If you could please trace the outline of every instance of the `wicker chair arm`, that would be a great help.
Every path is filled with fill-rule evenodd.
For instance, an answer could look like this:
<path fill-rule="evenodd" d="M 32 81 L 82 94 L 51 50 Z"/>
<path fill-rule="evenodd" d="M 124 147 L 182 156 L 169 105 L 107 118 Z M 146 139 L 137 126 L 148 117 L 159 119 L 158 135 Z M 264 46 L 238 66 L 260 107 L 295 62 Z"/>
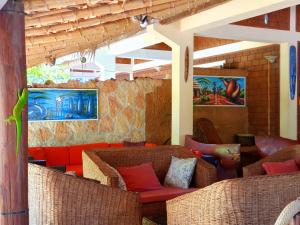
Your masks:
<path fill-rule="evenodd" d="M 117 174 L 113 168 L 105 162 L 98 157 L 95 156 L 92 152 L 88 151 L 83 151 L 82 155 L 83 163 L 83 177 L 99 181 L 102 184 L 107 185 L 113 187 L 118 187 L 119 185 L 119 179 Z"/>
<path fill-rule="evenodd" d="M 47 168 L 34 165 L 29 165 L 29 216 L 31 225 L 49 225 L 53 224 L 94 225 L 129 225 L 127 224 L 137 225 L 141 225 L 141 208 L 138 197 L 135 193 L 122 191 L 122 190 L 105 186 L 91 180 L 75 177 L 52 171 Z"/>
<path fill-rule="evenodd" d="M 199 158 L 196 165 L 194 178 L 195 186 L 201 188 L 205 187 L 216 182 L 217 182 L 218 178 L 217 177 L 217 169 L 211 164 L 200 158 Z"/>
<path fill-rule="evenodd" d="M 290 202 L 298 197 L 300 189 L 300 172 L 292 174 L 269 176 L 256 176 L 247 178 L 235 179 L 231 179 L 215 183 L 207 187 L 186 195 L 167 201 L 168 225 L 186 225 L 193 224 L 216 225 L 230 224 L 233 225 L 240 225 L 259 224 L 270 225 L 275 223 L 276 219 L 284 207 Z"/>

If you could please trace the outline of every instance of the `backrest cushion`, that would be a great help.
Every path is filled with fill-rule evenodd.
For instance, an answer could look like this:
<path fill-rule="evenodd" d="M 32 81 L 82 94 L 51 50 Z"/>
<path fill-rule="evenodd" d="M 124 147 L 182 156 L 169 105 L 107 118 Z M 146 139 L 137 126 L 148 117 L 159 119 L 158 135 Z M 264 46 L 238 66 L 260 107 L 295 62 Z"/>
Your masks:
<path fill-rule="evenodd" d="M 46 165 L 49 166 L 58 166 L 69 165 L 69 151 L 68 147 L 45 147 L 44 150 L 45 150 L 46 158 Z"/>
<path fill-rule="evenodd" d="M 36 160 L 46 160 L 46 155 L 43 148 L 41 147 L 30 147 L 29 149 L 28 147 L 28 152 L 30 156 L 31 156 Z"/>
<path fill-rule="evenodd" d="M 280 174 L 284 174 L 294 172 L 299 171 L 299 169 L 298 167 L 295 159 L 291 159 L 293 160 L 289 160 L 282 162 L 266 162 L 262 164 L 262 166 L 265 170 L 268 175 Z"/>
<path fill-rule="evenodd" d="M 170 165 L 171 161 L 171 157 L 174 156 L 180 158 L 189 158 L 194 157 L 194 154 L 186 148 L 179 146 L 159 146 L 155 147 L 126 147 L 120 148 L 106 149 L 100 150 L 102 149 L 95 150 L 95 154 L 108 164 L 115 168 L 121 167 L 125 167 L 134 166 L 145 163 L 151 162 L 154 170 L 157 176 L 161 183 L 163 183 L 165 177 Z"/>
<path fill-rule="evenodd" d="M 118 167 L 117 169 L 123 178 L 126 184 L 127 190 L 130 191 L 135 191 L 139 192 L 162 189 L 162 187 L 154 171 L 151 163 L 146 163 L 135 166 L 129 167 Z"/>
<path fill-rule="evenodd" d="M 109 143 L 110 147 L 114 147 L 119 148 L 117 147 L 122 147 L 125 145 L 122 143 L 110 143 L 110 145 Z"/>
<path fill-rule="evenodd" d="M 84 145 L 81 145 L 77 146 L 70 146 L 69 149 L 69 153 L 70 165 L 81 165 L 82 163 L 82 152 L 84 148 Z"/>

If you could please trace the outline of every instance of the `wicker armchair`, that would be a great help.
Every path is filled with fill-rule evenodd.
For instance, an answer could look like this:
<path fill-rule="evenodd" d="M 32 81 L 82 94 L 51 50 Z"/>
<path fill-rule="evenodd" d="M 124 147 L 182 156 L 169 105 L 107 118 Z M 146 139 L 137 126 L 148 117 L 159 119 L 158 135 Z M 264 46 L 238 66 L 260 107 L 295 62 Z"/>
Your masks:
<path fill-rule="evenodd" d="M 188 225 L 192 224 L 211 225 L 273 225 L 280 213 L 288 203 L 297 198 L 300 194 L 300 173 L 269 176 L 259 176 L 221 181 L 210 186 L 192 193 L 167 201 L 167 207 L 168 225 Z"/>
<path fill-rule="evenodd" d="M 300 145 L 294 145 L 281 150 L 254 163 L 243 168 L 243 176 L 246 177 L 252 176 L 261 175 L 265 174 L 265 172 L 263 168 L 262 169 L 262 164 L 265 162 L 276 162 L 285 161 L 291 159 L 300 159 Z"/>
<path fill-rule="evenodd" d="M 138 197 L 135 193 L 127 192 L 101 185 L 97 182 L 67 175 L 40 166 L 29 164 L 29 216 L 31 225 L 51 225 L 55 224 L 66 225 L 126 225 L 141 225 L 142 221 L 140 203 L 139 205 Z"/>
<path fill-rule="evenodd" d="M 155 172 L 161 183 L 163 182 L 171 161 L 171 156 L 175 156 L 181 158 L 186 158 L 195 157 L 192 152 L 183 147 L 175 146 L 158 146 L 156 147 L 140 147 L 114 148 L 84 151 L 83 154 L 83 173 L 84 177 L 97 180 L 106 185 L 114 187 L 118 187 L 118 177 L 114 170 L 110 166 L 116 168 L 122 166 L 132 166 L 147 162 L 152 162 Z M 198 159 L 193 180 L 193 186 L 201 188 L 209 185 L 217 181 L 217 175 L 216 168 L 212 165 L 201 159 Z M 143 204 L 142 208 L 143 212 L 143 216 L 153 216 L 166 215 L 165 202 L 159 202 L 157 203 L 151 203 Z"/>

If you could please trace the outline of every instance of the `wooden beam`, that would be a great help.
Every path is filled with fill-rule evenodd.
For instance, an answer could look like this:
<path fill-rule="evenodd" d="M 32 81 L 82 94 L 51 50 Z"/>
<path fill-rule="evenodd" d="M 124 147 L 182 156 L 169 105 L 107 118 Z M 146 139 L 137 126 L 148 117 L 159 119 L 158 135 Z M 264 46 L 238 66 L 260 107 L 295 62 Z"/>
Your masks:
<path fill-rule="evenodd" d="M 16 154 L 16 143 L 17 139 L 16 130 L 16 123 L 6 124 L 4 120 L 12 114 L 14 107 L 18 100 L 17 92 L 27 87 L 26 81 L 25 44 L 23 4 L 19 1 L 8 0 L 8 2 L 0 12 L 0 97 L 0 157 L 1 155 L 0 165 L 0 225 L 28 225 L 28 195 L 27 160 L 28 139 L 27 108 L 22 112 L 22 134 L 19 155 Z"/>

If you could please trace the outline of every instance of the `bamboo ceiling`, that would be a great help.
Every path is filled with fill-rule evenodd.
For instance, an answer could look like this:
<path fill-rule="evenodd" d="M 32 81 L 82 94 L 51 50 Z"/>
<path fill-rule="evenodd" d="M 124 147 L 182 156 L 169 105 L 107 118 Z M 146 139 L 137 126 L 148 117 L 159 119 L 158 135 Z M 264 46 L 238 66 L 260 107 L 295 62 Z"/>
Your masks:
<path fill-rule="evenodd" d="M 139 24 L 130 19 L 134 16 L 144 14 L 159 20 L 162 23 L 169 23 L 181 18 L 222 3 L 229 0 L 24 0 L 25 11 L 27 13 L 25 25 L 27 61 L 27 66 L 29 67 L 75 52 L 81 52 L 87 49 L 94 49 L 112 42 L 135 34 L 141 30 Z"/>

